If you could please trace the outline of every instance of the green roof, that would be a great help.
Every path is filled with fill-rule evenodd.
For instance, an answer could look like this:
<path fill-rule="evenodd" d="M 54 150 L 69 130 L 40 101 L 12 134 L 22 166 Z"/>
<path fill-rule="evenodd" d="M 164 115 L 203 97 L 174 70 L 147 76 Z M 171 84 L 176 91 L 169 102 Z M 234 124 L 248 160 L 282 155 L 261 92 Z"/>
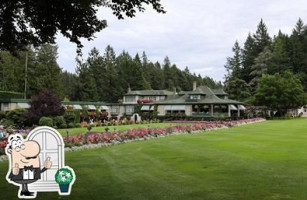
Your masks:
<path fill-rule="evenodd" d="M 227 95 L 227 94 L 224 90 L 220 88 L 221 89 L 211 89 L 215 95 Z"/>
<path fill-rule="evenodd" d="M 62 104 L 67 105 L 99 105 L 97 106 L 102 105 L 108 105 L 108 103 L 104 102 L 94 102 L 78 101 L 62 101 Z"/>
<path fill-rule="evenodd" d="M 78 101 L 62 101 L 62 104 L 67 105 L 98 105 L 96 106 L 105 105 L 111 105 L 114 103 L 98 102 L 94 102 Z M 30 99 L 0 99 L 0 102 L 3 103 L 29 103 L 30 101 Z"/>
<path fill-rule="evenodd" d="M 197 100 L 195 99 L 189 99 L 189 95 L 187 94 L 180 96 L 178 95 L 169 97 L 168 99 L 163 101 L 155 102 L 155 104 L 162 105 L 178 104 L 182 105 L 191 104 L 241 104 L 241 105 L 245 103 L 229 99 L 221 99 L 215 95 L 214 94 L 212 95 L 206 96 L 202 98 Z"/>
<path fill-rule="evenodd" d="M 125 94 L 126 96 L 133 95 L 148 96 L 164 96 L 173 95 L 173 92 L 166 90 L 138 90 L 134 91 L 131 91 Z"/>
<path fill-rule="evenodd" d="M 181 95 L 188 94 L 193 94 L 197 95 L 195 94 L 206 95 L 213 95 L 211 94 L 220 95 L 227 95 L 227 93 L 225 93 L 223 89 L 219 88 L 221 89 L 212 89 L 206 86 L 200 86 L 195 89 L 197 90 L 191 91 L 182 91 L 177 94 Z"/>
<path fill-rule="evenodd" d="M 0 103 L 28 103 L 29 101 L 29 99 L 0 99 Z"/>

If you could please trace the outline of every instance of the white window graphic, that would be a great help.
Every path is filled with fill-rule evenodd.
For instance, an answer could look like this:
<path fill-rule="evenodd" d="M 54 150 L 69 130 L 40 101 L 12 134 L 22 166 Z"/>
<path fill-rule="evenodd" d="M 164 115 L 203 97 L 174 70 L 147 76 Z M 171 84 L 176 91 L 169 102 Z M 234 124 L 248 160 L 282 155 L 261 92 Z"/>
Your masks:
<path fill-rule="evenodd" d="M 62 138 L 58 132 L 54 128 L 46 127 L 41 127 L 37 128 L 30 132 L 28 136 L 28 140 L 33 140 L 39 143 L 41 150 L 40 155 L 41 168 L 43 168 L 44 161 L 49 157 L 51 157 L 52 167 L 41 174 L 41 179 L 33 183 L 28 186 L 30 191 L 58 191 L 60 186 L 56 183 L 55 179 L 55 175 L 58 169 L 62 168 L 64 165 L 64 143 Z"/>

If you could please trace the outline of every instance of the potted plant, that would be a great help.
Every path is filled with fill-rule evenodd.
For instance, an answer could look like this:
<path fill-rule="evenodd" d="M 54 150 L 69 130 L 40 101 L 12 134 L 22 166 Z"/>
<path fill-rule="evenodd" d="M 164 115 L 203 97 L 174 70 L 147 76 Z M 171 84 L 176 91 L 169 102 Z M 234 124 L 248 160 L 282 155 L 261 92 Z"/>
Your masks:
<path fill-rule="evenodd" d="M 61 168 L 56 172 L 55 177 L 56 182 L 59 184 L 61 194 L 69 194 L 70 192 L 70 186 L 72 182 L 73 182 L 75 177 L 74 176 L 73 170 L 68 168 Z"/>

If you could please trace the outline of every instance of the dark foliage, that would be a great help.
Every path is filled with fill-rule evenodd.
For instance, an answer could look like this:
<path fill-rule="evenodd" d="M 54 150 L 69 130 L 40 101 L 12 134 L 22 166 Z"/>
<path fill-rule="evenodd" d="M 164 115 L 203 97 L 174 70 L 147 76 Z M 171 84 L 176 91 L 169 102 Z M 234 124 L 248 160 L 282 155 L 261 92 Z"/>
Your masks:
<path fill-rule="evenodd" d="M 64 114 L 64 108 L 62 107 L 60 99 L 50 91 L 48 90 L 43 90 L 39 95 L 35 96 L 33 96 L 30 102 L 30 106 L 27 117 L 32 124 L 37 124 L 40 118 L 43 117 L 49 117 L 60 116 Z"/>
<path fill-rule="evenodd" d="M 107 7 L 113 10 L 113 12 L 119 19 L 123 19 L 125 15 L 129 17 L 134 17 L 137 10 L 138 11 L 143 12 L 145 9 L 143 4 L 151 4 L 154 10 L 160 13 L 164 13 L 163 7 L 161 5 L 159 0 L 126 0 L 116 1 L 86 0 L 88 1 L 80 0 L 65 1 L 59 0 L 38 0 L 1 0 L 0 9 L 0 49 L 15 52 L 18 50 L 23 50 L 30 44 L 35 46 L 46 43 L 55 43 L 56 34 L 59 32 L 66 37 L 72 42 L 76 43 L 78 48 L 79 54 L 82 47 L 80 39 L 85 38 L 89 40 L 93 39 L 95 33 L 100 31 L 107 26 L 107 21 L 98 19 L 96 15 L 99 7 Z"/>

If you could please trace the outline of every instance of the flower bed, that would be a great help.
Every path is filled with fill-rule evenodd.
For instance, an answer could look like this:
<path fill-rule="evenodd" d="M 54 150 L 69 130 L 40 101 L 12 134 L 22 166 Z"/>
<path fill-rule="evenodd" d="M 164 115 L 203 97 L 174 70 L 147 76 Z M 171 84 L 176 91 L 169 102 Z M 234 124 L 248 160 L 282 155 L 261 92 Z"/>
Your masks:
<path fill-rule="evenodd" d="M 70 147 L 83 145 L 104 143 L 123 142 L 129 140 L 133 140 L 146 139 L 154 137 L 165 136 L 170 135 L 174 133 L 192 133 L 196 131 L 202 131 L 214 129 L 216 128 L 231 127 L 240 125 L 265 120 L 262 118 L 255 118 L 251 119 L 247 119 L 234 121 L 215 121 L 211 122 L 205 121 L 196 121 L 191 125 L 177 125 L 166 128 L 143 128 L 133 129 L 125 131 L 119 132 L 90 132 L 83 135 L 64 137 L 63 138 L 66 144 L 66 147 Z"/>
<path fill-rule="evenodd" d="M 192 133 L 196 131 L 201 131 L 210 130 L 218 128 L 227 128 L 244 124 L 266 120 L 262 118 L 254 118 L 252 119 L 248 119 L 232 121 L 201 121 L 187 122 L 191 124 L 182 125 L 178 125 L 172 126 L 165 128 L 143 128 L 133 129 L 125 131 L 119 132 L 89 132 L 85 134 L 75 136 L 63 137 L 64 143 L 65 141 L 65 146 L 70 148 L 72 147 L 85 145 L 105 143 L 121 143 L 121 142 L 152 138 L 174 134 L 183 133 Z M 0 155 L 5 153 L 4 150 L 7 143 L 6 139 L 2 139 L 0 142 Z"/>

